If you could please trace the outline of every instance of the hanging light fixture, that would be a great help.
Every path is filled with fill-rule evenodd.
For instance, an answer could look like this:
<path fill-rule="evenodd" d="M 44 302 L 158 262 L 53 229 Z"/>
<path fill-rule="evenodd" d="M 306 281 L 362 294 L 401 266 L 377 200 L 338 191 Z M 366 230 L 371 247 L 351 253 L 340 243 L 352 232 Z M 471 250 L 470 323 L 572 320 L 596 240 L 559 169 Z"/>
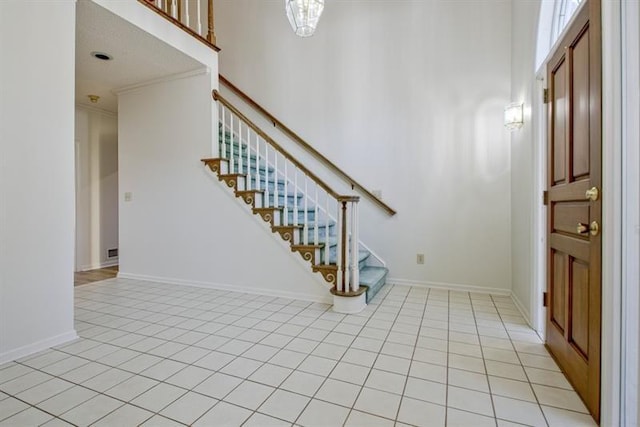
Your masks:
<path fill-rule="evenodd" d="M 285 7 L 288 19 L 296 35 L 303 37 L 308 37 L 313 35 L 324 8 L 324 0 L 285 0 Z"/>

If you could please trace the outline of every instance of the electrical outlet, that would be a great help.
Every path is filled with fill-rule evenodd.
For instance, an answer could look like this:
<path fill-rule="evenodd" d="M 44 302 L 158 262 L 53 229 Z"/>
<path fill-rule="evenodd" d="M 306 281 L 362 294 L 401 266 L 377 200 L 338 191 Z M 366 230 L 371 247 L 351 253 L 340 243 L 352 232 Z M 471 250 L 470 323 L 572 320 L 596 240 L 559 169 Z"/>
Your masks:
<path fill-rule="evenodd" d="M 425 255 L 423 254 L 417 254 L 416 260 L 417 262 L 417 264 L 424 264 L 425 262 Z"/>

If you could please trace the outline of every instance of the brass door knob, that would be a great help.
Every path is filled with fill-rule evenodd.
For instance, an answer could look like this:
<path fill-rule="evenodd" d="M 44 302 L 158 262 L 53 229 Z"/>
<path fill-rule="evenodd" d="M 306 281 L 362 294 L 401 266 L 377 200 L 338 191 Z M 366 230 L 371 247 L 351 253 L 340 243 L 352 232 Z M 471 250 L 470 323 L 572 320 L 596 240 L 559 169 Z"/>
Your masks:
<path fill-rule="evenodd" d="M 595 201 L 598 200 L 599 196 L 599 192 L 598 188 L 594 186 L 586 191 L 585 196 L 586 199 L 591 201 Z"/>
<path fill-rule="evenodd" d="M 599 225 L 597 221 L 593 221 L 589 225 L 579 222 L 577 226 L 576 230 L 578 234 L 585 235 L 589 233 L 593 236 L 597 236 L 599 233 Z"/>
<path fill-rule="evenodd" d="M 587 234 L 589 231 L 589 226 L 586 224 L 579 222 L 577 225 L 577 233 L 580 234 Z"/>

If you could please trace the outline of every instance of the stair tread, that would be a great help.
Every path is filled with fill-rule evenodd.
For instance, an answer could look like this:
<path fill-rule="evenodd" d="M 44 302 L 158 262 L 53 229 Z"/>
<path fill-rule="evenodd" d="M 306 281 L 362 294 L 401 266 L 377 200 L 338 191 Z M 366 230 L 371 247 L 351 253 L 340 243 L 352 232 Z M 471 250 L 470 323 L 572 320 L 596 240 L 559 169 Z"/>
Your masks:
<path fill-rule="evenodd" d="M 383 277 L 387 275 L 388 271 L 389 270 L 385 267 L 366 266 L 360 270 L 360 284 L 369 285 L 373 285 L 380 281 Z"/>

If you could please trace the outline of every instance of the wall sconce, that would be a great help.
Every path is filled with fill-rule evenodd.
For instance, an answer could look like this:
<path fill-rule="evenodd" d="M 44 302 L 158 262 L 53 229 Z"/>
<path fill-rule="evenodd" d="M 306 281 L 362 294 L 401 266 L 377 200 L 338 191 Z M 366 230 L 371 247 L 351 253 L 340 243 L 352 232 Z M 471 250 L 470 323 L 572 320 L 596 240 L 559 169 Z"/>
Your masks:
<path fill-rule="evenodd" d="M 523 126 L 523 103 L 512 103 L 505 107 L 504 114 L 504 126 L 508 129 L 512 131 L 518 129 Z"/>

